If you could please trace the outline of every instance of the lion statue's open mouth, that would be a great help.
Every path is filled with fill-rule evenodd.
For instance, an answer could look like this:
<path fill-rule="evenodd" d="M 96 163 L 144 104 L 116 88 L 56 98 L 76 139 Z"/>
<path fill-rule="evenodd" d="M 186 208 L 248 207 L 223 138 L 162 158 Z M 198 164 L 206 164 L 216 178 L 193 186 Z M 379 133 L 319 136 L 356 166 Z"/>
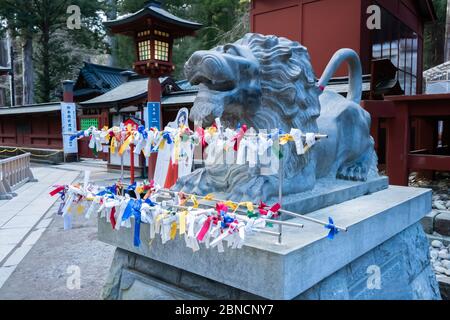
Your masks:
<path fill-rule="evenodd" d="M 331 91 L 322 92 L 321 88 L 340 64 L 346 59 L 351 63 L 351 84 L 357 84 L 361 75 L 359 57 L 352 51 L 341 51 L 336 55 L 341 59 L 333 60 L 318 87 L 307 49 L 298 43 L 281 37 L 248 34 L 238 41 L 206 51 L 196 51 L 185 64 L 185 73 L 191 84 L 200 86 L 190 117 L 197 125 L 204 127 L 212 125 L 215 119 L 220 118 L 224 127 L 234 127 L 238 124 L 244 124 L 257 130 L 280 129 L 288 133 L 292 127 L 307 132 L 329 134 L 330 138 L 327 142 L 318 144 L 314 151 L 306 155 L 296 155 L 294 144 L 286 145 L 284 151 L 284 194 L 296 193 L 312 189 L 317 178 L 328 176 L 356 180 L 365 180 L 370 172 L 376 170 L 376 158 L 373 148 L 373 140 L 370 136 L 370 116 L 359 106 L 357 96 L 361 97 L 360 87 L 354 85 L 349 100 Z M 278 176 L 264 176 L 256 169 L 240 165 L 218 165 L 201 169 L 179 180 L 174 189 L 201 194 L 216 192 L 227 193 L 230 198 L 255 200 L 274 196 L 278 190 Z M 343 143 L 350 137 L 355 138 L 349 143 Z"/>

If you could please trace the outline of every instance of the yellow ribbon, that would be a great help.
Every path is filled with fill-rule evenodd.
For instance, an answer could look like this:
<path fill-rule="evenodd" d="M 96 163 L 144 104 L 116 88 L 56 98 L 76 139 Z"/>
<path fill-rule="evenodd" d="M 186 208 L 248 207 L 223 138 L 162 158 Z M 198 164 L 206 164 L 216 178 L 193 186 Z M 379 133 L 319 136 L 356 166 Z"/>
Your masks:
<path fill-rule="evenodd" d="M 195 195 L 193 195 L 192 194 L 191 199 L 193 203 L 193 208 L 196 209 L 199 207 L 199 204 L 197 199 Z"/>
<path fill-rule="evenodd" d="M 180 154 L 180 145 L 181 139 L 179 134 L 177 134 L 175 138 L 174 145 L 174 162 L 177 163 L 178 163 L 179 158 Z"/>
<path fill-rule="evenodd" d="M 295 141 L 293 136 L 290 134 L 286 134 L 280 137 L 280 145 L 284 145 L 291 141 L 292 142 L 294 142 Z"/>
<path fill-rule="evenodd" d="M 213 127 L 210 127 L 205 130 L 212 136 L 217 132 L 217 128 Z"/>
<path fill-rule="evenodd" d="M 176 222 L 173 222 L 171 226 L 170 235 L 170 239 L 173 240 L 175 239 L 177 230 L 177 226 Z"/>
<path fill-rule="evenodd" d="M 158 148 L 159 150 L 163 150 L 165 146 L 165 139 L 162 139 L 160 143 Z"/>
<path fill-rule="evenodd" d="M 205 196 L 204 199 L 206 201 L 212 201 L 214 200 L 214 196 L 213 194 L 209 194 Z"/>
<path fill-rule="evenodd" d="M 144 191 L 144 186 L 141 185 L 135 188 L 137 189 L 135 190 L 137 194 L 142 194 Z"/>
<path fill-rule="evenodd" d="M 110 149 L 111 149 L 111 153 L 114 154 L 115 154 L 116 144 L 117 146 L 117 141 L 115 136 L 113 136 L 111 140 Z"/>
<path fill-rule="evenodd" d="M 85 206 L 79 205 L 78 204 L 77 210 L 77 214 L 79 215 L 83 214 L 85 208 L 83 207 Z"/>
<path fill-rule="evenodd" d="M 186 219 L 188 212 L 186 211 L 184 211 L 179 214 L 179 231 L 180 235 L 182 235 L 186 233 Z"/>
<path fill-rule="evenodd" d="M 234 202 L 230 201 L 226 201 L 225 204 L 228 207 L 233 211 L 237 210 L 238 206 L 238 204 L 237 206 Z"/>
<path fill-rule="evenodd" d="M 121 146 L 119 150 L 119 155 L 122 156 L 123 154 L 132 142 L 134 137 L 133 135 L 130 135 Z"/>

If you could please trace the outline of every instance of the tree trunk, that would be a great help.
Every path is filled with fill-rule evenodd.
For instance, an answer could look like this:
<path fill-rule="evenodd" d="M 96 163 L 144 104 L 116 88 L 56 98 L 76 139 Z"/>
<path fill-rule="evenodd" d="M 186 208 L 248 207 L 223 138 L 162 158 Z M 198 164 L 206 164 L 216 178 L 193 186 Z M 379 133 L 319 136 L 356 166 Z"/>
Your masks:
<path fill-rule="evenodd" d="M 41 54 L 42 54 L 40 63 L 42 64 L 42 70 L 41 87 L 40 98 L 41 102 L 49 102 L 51 97 L 51 91 L 50 66 L 50 30 L 48 25 L 44 25 L 44 28 L 42 28 L 42 32 L 41 43 L 42 49 Z"/>
<path fill-rule="evenodd" d="M 0 66 L 6 67 L 8 64 L 8 54 L 7 41 L 5 40 L 0 40 Z M 0 107 L 2 107 L 6 106 L 7 101 L 6 96 L 6 90 L 4 86 L 6 86 L 6 77 L 0 77 Z"/>
<path fill-rule="evenodd" d="M 110 33 L 108 33 L 107 37 L 107 41 L 110 47 L 111 52 L 108 56 L 108 65 L 111 66 L 116 66 L 117 60 L 117 37 Z M 107 10 L 106 14 L 108 20 L 113 20 L 117 19 L 117 0 L 107 0 L 108 8 L 108 12 Z"/>
<path fill-rule="evenodd" d="M 23 64 L 22 68 L 23 72 L 23 104 L 34 104 L 34 76 L 33 53 L 33 40 L 31 35 L 27 34 L 23 40 L 22 52 Z"/>

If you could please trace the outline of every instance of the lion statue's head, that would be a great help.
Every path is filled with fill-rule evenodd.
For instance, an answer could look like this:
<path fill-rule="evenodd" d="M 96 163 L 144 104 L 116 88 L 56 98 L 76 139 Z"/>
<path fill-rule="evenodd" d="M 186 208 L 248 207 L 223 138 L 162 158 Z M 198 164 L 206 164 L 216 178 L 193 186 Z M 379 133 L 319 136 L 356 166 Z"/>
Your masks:
<path fill-rule="evenodd" d="M 307 49 L 298 43 L 282 37 L 261 35 L 249 33 L 235 43 L 223 45 L 207 51 L 196 51 L 185 64 L 185 74 L 192 85 L 199 85 L 199 92 L 192 109 L 190 118 L 195 122 L 207 126 L 212 124 L 215 118 L 221 118 L 222 124 L 226 127 L 234 127 L 239 123 L 258 129 L 282 129 L 287 133 L 292 128 L 297 128 L 305 132 L 318 132 L 316 120 L 320 114 L 320 106 L 319 99 L 320 91 L 316 85 L 316 80 Z M 299 159 L 284 159 L 296 168 L 303 162 Z"/>
<path fill-rule="evenodd" d="M 207 51 L 196 51 L 185 65 L 185 72 L 188 79 L 193 85 L 199 85 L 199 92 L 191 113 L 191 120 L 196 121 L 202 121 L 204 125 L 211 125 L 215 118 L 220 117 L 225 124 L 233 126 L 239 123 L 245 123 L 250 127 L 265 129 L 273 129 L 282 127 L 299 128 L 306 132 L 317 129 L 315 121 L 320 113 L 319 97 L 320 93 L 316 85 L 316 79 L 312 67 L 307 49 L 298 43 L 282 37 L 247 34 L 241 39 L 232 44 L 217 47 Z"/>

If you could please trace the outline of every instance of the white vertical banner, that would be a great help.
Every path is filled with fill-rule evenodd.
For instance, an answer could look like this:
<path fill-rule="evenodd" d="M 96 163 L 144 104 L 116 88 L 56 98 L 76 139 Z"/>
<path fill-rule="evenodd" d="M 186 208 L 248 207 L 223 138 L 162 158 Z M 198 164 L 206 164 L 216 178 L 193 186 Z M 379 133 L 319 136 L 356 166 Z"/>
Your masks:
<path fill-rule="evenodd" d="M 71 140 L 71 136 L 77 134 L 76 117 L 76 107 L 75 103 L 69 103 L 61 102 L 61 117 L 63 140 L 63 148 L 65 154 L 78 153 L 78 146 L 77 139 Z"/>

